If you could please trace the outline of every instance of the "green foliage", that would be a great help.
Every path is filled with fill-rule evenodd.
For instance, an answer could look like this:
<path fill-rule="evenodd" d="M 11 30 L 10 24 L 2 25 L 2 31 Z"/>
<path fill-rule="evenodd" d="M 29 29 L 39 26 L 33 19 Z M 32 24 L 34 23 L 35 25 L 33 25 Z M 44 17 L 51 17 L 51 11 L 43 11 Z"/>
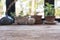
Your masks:
<path fill-rule="evenodd" d="M 13 12 L 9 13 L 11 14 L 11 16 L 15 17 L 16 16 L 14 11 L 14 14 Z"/>
<path fill-rule="evenodd" d="M 52 4 L 46 3 L 46 6 L 44 8 L 45 16 L 54 16 L 54 13 L 55 11 Z"/>
<path fill-rule="evenodd" d="M 24 13 L 23 15 L 23 11 L 22 10 L 19 14 L 19 17 L 23 17 Z"/>
<path fill-rule="evenodd" d="M 30 16 L 30 13 L 28 13 L 24 16 L 28 16 L 26 17 Z"/>

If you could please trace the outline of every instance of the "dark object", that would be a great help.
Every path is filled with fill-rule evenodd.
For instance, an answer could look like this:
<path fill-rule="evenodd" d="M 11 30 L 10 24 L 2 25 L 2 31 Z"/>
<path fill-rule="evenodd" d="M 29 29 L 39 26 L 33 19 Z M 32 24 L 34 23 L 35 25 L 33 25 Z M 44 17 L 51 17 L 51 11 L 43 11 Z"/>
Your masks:
<path fill-rule="evenodd" d="M 45 22 L 43 23 L 51 25 L 56 24 L 55 20 L 55 16 L 45 16 Z"/>
<path fill-rule="evenodd" d="M 54 2 L 56 1 L 52 0 L 44 0 L 45 7 L 47 5 L 45 3 L 47 2 L 54 5 Z"/>
<path fill-rule="evenodd" d="M 14 0 L 6 0 L 6 12 L 7 10 L 6 14 L 9 16 L 11 16 L 10 12 L 11 14 L 11 12 L 15 12 L 15 3 L 11 6 L 9 10 L 8 9 L 12 2 L 14 2 Z"/>
<path fill-rule="evenodd" d="M 13 18 L 9 17 L 11 16 L 5 16 L 7 17 L 3 17 L 0 21 L 0 24 L 3 25 L 9 25 L 13 23 L 14 22 Z"/>
<path fill-rule="evenodd" d="M 45 20 L 49 22 L 54 22 L 55 20 L 55 16 L 47 16 L 46 15 Z"/>

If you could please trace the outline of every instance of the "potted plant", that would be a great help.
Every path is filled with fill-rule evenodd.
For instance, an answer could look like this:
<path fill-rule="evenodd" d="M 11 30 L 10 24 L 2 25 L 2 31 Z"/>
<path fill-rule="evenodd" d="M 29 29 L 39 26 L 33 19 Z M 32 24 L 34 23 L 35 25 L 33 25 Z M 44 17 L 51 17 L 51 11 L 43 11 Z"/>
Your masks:
<path fill-rule="evenodd" d="M 45 15 L 45 22 L 49 24 L 50 22 L 51 24 L 54 23 L 55 19 L 54 13 L 55 11 L 52 4 L 46 3 L 46 5 L 44 9 Z"/>
<path fill-rule="evenodd" d="M 20 12 L 18 17 L 15 17 L 15 23 L 21 25 L 19 24 L 24 25 L 28 24 L 28 17 L 23 14 L 23 11 Z"/>
<path fill-rule="evenodd" d="M 21 11 L 18 17 L 15 15 L 16 14 L 11 12 L 11 17 L 12 15 L 15 19 L 15 23 L 12 24 L 16 24 L 23 25 L 29 24 L 27 25 L 31 25 L 35 24 L 35 19 L 30 17 L 30 14 L 28 12 L 25 16 L 23 13 L 23 11 Z"/>
<path fill-rule="evenodd" d="M 35 12 L 33 16 L 30 17 L 35 18 L 35 24 L 42 24 L 42 15 L 36 15 L 40 12 Z"/>

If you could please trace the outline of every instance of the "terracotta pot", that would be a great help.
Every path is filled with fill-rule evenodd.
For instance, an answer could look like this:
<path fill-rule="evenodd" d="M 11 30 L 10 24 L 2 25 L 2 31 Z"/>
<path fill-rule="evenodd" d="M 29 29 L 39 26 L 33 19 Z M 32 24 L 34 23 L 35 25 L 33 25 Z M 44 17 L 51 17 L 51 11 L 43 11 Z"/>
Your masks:
<path fill-rule="evenodd" d="M 21 24 L 22 25 L 27 24 L 28 20 L 28 17 L 16 17 L 15 20 L 16 25 L 17 24 Z"/>
<path fill-rule="evenodd" d="M 35 24 L 42 24 L 42 16 L 40 15 L 35 15 L 30 17 L 35 18 Z"/>
<path fill-rule="evenodd" d="M 47 22 L 54 22 L 55 20 L 55 16 L 46 16 L 45 19 Z"/>

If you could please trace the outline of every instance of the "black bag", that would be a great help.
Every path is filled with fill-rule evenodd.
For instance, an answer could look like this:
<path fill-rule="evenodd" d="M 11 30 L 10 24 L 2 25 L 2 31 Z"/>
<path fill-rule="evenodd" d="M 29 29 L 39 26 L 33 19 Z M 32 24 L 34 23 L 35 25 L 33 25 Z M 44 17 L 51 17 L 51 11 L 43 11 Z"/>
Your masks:
<path fill-rule="evenodd" d="M 8 16 L 1 18 L 0 23 L 2 25 L 9 25 L 13 23 L 14 21 L 14 19 L 12 17 Z"/>

